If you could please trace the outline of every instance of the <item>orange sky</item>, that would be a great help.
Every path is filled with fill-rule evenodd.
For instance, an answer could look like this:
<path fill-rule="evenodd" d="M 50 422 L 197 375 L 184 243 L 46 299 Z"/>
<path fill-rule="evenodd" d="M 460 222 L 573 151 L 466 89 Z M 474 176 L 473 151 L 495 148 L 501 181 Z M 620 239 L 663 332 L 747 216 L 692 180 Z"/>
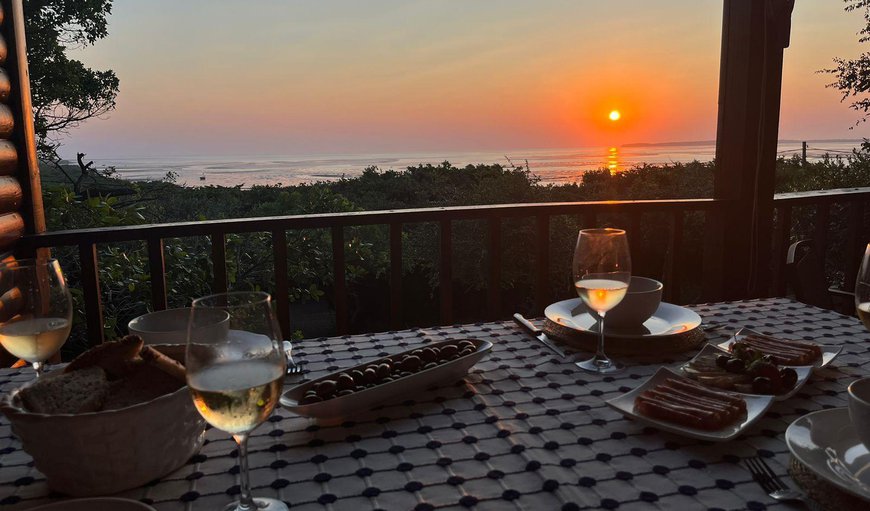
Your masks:
<path fill-rule="evenodd" d="M 107 40 L 76 54 L 90 66 L 114 69 L 122 81 L 117 110 L 104 119 L 91 121 L 68 136 L 62 155 L 83 151 L 96 158 L 145 156 L 410 152 L 594 146 L 714 138 L 722 3 L 716 0 L 600 1 L 559 0 L 480 2 L 430 2 L 423 0 L 306 2 L 276 0 L 251 2 L 244 11 L 237 2 L 152 0 L 148 2 L 116 2 Z M 814 72 L 830 64 L 831 57 L 857 55 L 861 15 L 842 12 L 842 1 L 797 2 L 791 47 L 786 54 L 781 138 L 854 138 L 868 133 L 848 130 L 856 118 L 834 91 L 823 87 L 831 78 Z M 607 119 L 613 108 L 623 113 L 618 123 Z"/>

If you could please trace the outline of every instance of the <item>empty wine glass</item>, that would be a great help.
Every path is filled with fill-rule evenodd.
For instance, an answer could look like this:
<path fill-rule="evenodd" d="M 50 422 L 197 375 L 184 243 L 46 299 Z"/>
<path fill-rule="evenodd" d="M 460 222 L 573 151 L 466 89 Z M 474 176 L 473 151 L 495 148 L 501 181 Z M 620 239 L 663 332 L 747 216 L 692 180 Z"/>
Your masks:
<path fill-rule="evenodd" d="M 604 320 L 606 313 L 620 302 L 626 294 L 631 274 L 631 261 L 625 230 L 606 228 L 604 229 L 586 229 L 579 232 L 573 260 L 573 278 L 578 295 L 590 310 L 594 311 L 598 317 L 598 325 L 599 341 L 595 355 L 590 359 L 577 363 L 581 369 L 598 374 L 614 373 L 622 370 L 624 366 L 609 359 L 604 352 L 605 335 L 604 330 Z"/>
<path fill-rule="evenodd" d="M 11 354 L 32 364 L 38 377 L 42 374 L 45 361 L 57 353 L 68 338 L 71 329 L 72 307 L 71 296 L 58 261 L 50 258 L 12 260 L 0 265 L 0 344 Z"/>
<path fill-rule="evenodd" d="M 855 286 L 855 295 L 856 311 L 859 318 L 868 330 L 870 330 L 870 244 L 868 244 L 865 250 L 859 270 Z"/>
<path fill-rule="evenodd" d="M 289 508 L 280 500 L 252 497 L 250 490 L 247 450 L 248 435 L 270 416 L 280 398 L 285 370 L 285 358 L 281 345 L 281 336 L 272 313 L 270 295 L 260 292 L 233 292 L 213 295 L 194 300 L 192 305 L 186 357 L 187 379 L 196 408 L 206 421 L 216 428 L 231 434 L 239 446 L 240 482 L 240 499 L 226 507 L 225 511 L 284 511 Z M 229 330 L 224 333 L 191 327 L 200 323 L 199 316 L 212 315 L 217 311 L 229 313 Z"/>

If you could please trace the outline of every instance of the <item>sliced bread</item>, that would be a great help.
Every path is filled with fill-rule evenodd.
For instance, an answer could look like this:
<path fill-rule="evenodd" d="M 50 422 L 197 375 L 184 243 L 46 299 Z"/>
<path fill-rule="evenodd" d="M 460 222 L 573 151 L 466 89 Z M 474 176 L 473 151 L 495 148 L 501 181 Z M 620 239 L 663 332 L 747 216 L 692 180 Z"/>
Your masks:
<path fill-rule="evenodd" d="M 21 390 L 20 395 L 23 404 L 26 409 L 32 412 L 48 414 L 71 414 L 97 411 L 101 409 L 110 388 L 110 384 L 103 369 L 97 366 L 93 366 L 73 372 L 60 374 L 41 378 L 31 385 Z"/>

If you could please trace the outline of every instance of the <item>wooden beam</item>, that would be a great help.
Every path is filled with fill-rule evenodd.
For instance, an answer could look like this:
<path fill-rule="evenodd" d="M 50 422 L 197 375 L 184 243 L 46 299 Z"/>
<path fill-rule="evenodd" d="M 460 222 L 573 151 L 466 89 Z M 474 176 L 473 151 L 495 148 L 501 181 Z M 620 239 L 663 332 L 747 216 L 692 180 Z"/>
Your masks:
<path fill-rule="evenodd" d="M 770 289 L 775 166 L 780 108 L 783 50 L 787 43 L 793 0 L 725 0 L 724 5 L 720 75 L 714 198 L 731 201 L 725 213 L 708 216 L 705 244 L 705 299 L 733 299 L 767 295 Z"/>

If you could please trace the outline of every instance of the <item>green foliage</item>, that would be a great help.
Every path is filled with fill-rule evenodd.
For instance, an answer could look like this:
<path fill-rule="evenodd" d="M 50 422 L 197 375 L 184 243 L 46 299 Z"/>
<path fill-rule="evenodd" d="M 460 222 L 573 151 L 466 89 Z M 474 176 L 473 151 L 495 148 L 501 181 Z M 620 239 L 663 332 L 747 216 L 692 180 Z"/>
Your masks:
<path fill-rule="evenodd" d="M 865 122 L 870 114 L 870 52 L 865 51 L 853 59 L 841 58 L 834 58 L 835 68 L 823 70 L 834 75 L 836 79 L 830 86 L 839 90 L 842 94 L 841 101 L 851 100 L 850 107 L 859 113 L 858 123 Z M 859 33 L 859 43 L 865 43 L 870 42 L 870 0 L 845 0 L 845 11 L 863 11 L 865 26 Z M 870 141 L 865 140 L 865 146 L 870 147 Z"/>
<path fill-rule="evenodd" d="M 86 47 L 107 36 L 107 17 L 111 12 L 112 0 L 24 0 L 25 32 L 27 36 L 28 58 L 35 128 L 40 156 L 50 161 L 57 161 L 58 136 L 91 118 L 103 115 L 114 109 L 120 82 L 112 70 L 94 70 L 67 56 L 68 49 Z"/>

